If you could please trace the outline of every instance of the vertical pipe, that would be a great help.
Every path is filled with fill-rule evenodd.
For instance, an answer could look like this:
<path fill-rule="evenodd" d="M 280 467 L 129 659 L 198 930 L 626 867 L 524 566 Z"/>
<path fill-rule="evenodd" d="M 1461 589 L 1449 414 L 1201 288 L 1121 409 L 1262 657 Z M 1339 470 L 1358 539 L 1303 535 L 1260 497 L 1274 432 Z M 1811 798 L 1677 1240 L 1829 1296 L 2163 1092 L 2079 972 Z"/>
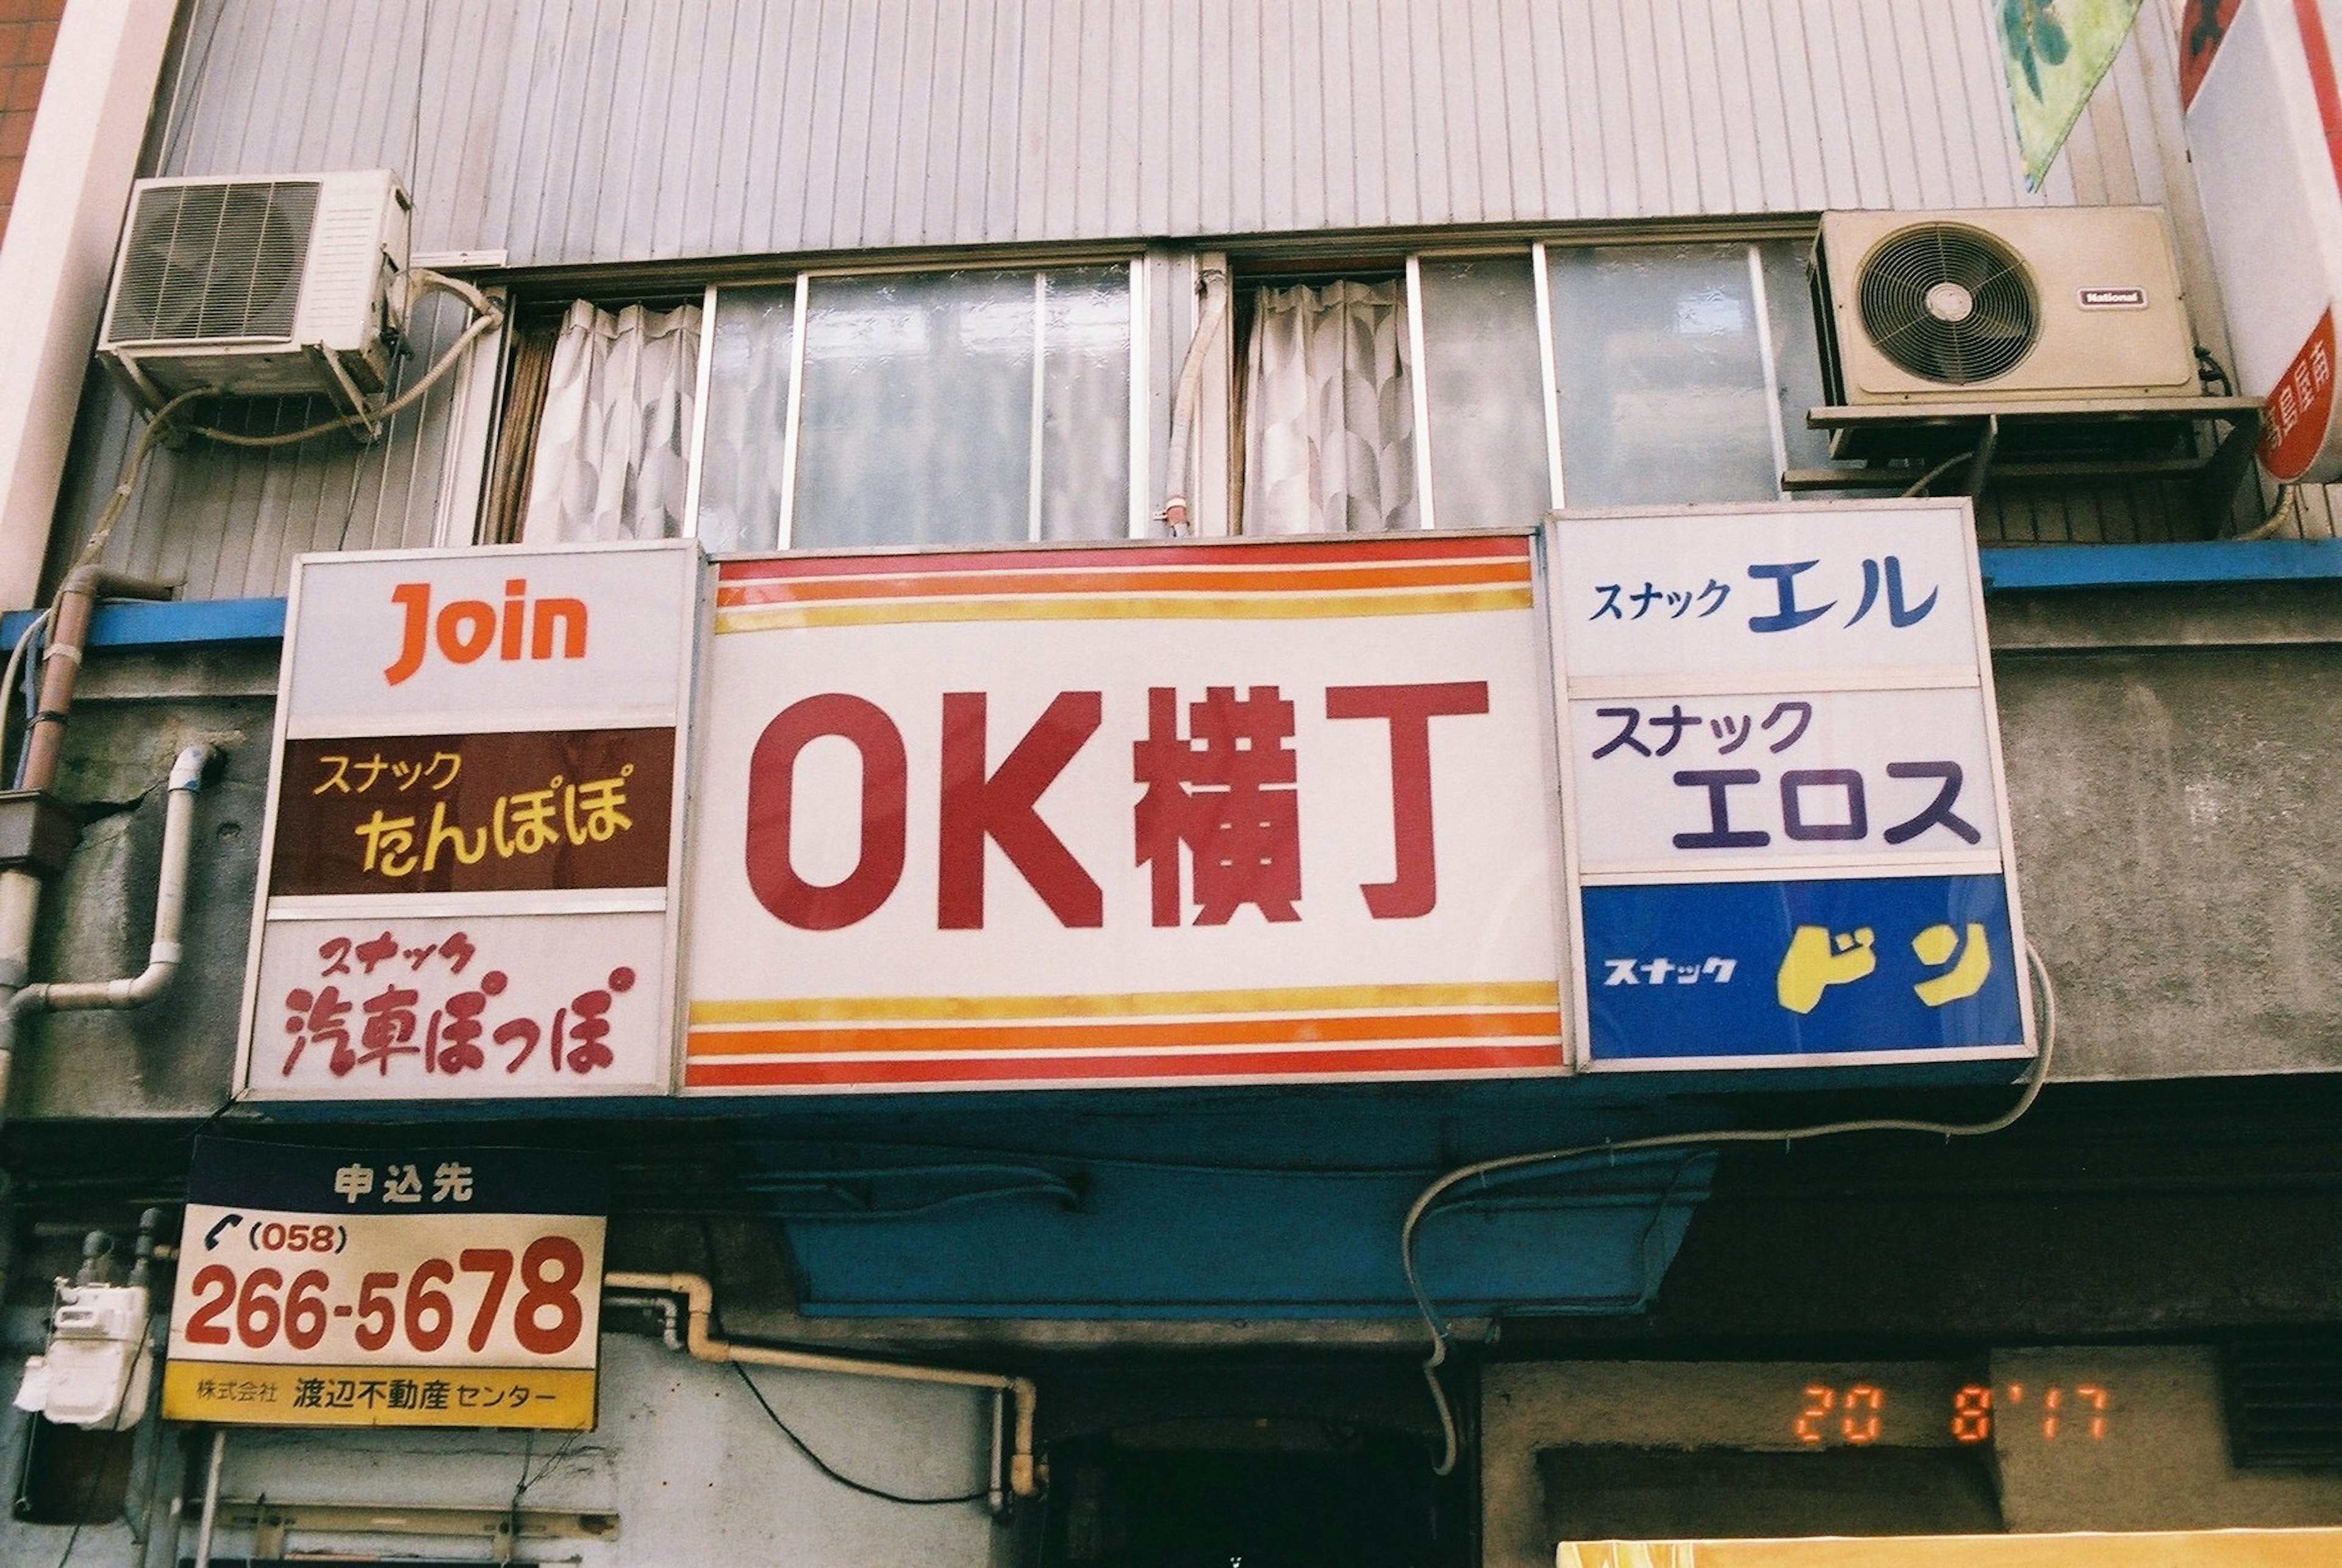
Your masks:
<path fill-rule="evenodd" d="M 40 892 L 40 881 L 34 873 L 21 868 L 0 872 L 0 1116 L 5 1116 L 16 1034 L 16 1015 L 13 1007 L 14 999 L 28 976 L 29 958 Z"/>
<path fill-rule="evenodd" d="M 1547 245 L 1542 240 L 1532 246 L 1533 275 L 1539 346 L 1550 504 L 1556 511 L 1563 508 L 1566 503 L 1557 377 L 1556 334 Z"/>
<path fill-rule="evenodd" d="M 186 1500 L 186 1474 L 190 1454 L 185 1442 L 185 1433 L 183 1428 L 177 1463 L 173 1468 L 173 1477 L 165 1528 L 151 1532 L 145 1561 L 146 1568 L 178 1568 L 178 1544 L 184 1527 Z M 162 1423 L 157 1420 L 155 1425 L 159 1467 Z M 158 1389 L 162 1380 L 155 1379 Z M 159 1543 L 160 1552 L 154 1550 Z"/>
<path fill-rule="evenodd" d="M 1428 529 L 1435 526 L 1433 465 L 1434 456 L 1430 426 L 1425 327 L 1419 256 L 1410 254 L 1406 258 L 1404 286 L 1408 346 L 1414 364 L 1408 369 L 1415 421 L 1414 452 L 1419 528 Z"/>
<path fill-rule="evenodd" d="M 809 323 L 810 276 L 801 273 L 796 278 L 793 331 L 790 346 L 792 362 L 787 394 L 782 463 L 784 471 L 781 495 L 781 512 L 775 548 L 786 550 L 795 547 L 794 529 L 804 383 L 807 360 L 806 339 Z"/>
<path fill-rule="evenodd" d="M 1147 471 L 1153 400 L 1150 348 L 1154 325 L 1147 286 L 1148 261 L 1143 255 L 1129 262 L 1127 283 L 1130 328 L 1128 370 L 1130 405 L 1129 454 L 1130 473 L 1127 537 L 1139 538 L 1147 534 L 1147 499 L 1154 492 Z"/>
<path fill-rule="evenodd" d="M 996 1388 L 993 1392 L 991 1409 L 992 1421 L 990 1460 L 987 1473 L 987 1504 L 992 1514 L 996 1518 L 1005 1513 L 1006 1503 L 1005 1483 L 1006 1423 L 1006 1390 Z"/>
<path fill-rule="evenodd" d="M 1044 455 L 1046 420 L 1046 374 L 1047 290 L 1048 272 L 1036 271 L 1034 283 L 1033 360 L 1029 419 L 1027 542 L 1039 543 L 1044 535 Z"/>
<path fill-rule="evenodd" d="M 1782 392 L 1775 342 L 1772 335 L 1767 288 L 1764 274 L 1761 246 L 1753 243 L 1746 248 L 1753 312 L 1764 380 L 1765 404 L 1775 461 L 1777 497 L 1787 497 L 1779 479 L 1787 468 L 1787 454 L 1781 396 Z"/>
<path fill-rule="evenodd" d="M 687 442 L 686 488 L 683 536 L 696 538 L 699 534 L 699 516 L 709 395 L 719 300 L 717 286 L 709 284 L 704 292 L 702 306 L 703 314 L 695 376 L 694 405 Z"/>
<path fill-rule="evenodd" d="M 211 1568 L 217 1516 L 221 1474 L 228 1430 L 223 1426 L 215 1428 L 208 1464 L 194 1563 L 194 1568 Z"/>

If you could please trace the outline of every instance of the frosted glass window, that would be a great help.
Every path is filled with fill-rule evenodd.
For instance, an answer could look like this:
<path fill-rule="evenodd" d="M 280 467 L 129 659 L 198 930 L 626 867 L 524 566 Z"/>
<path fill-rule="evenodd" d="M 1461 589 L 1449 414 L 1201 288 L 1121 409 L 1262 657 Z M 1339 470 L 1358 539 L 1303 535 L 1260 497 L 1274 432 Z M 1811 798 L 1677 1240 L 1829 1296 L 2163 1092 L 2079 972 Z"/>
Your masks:
<path fill-rule="evenodd" d="M 769 550 L 777 544 L 786 483 L 785 456 L 796 293 L 795 282 L 779 285 L 722 289 L 718 295 L 707 382 L 707 406 L 702 445 L 697 535 L 711 551 Z"/>
<path fill-rule="evenodd" d="M 1766 375 L 1746 245 L 1588 247 L 1549 251 L 1566 498 L 1572 507 L 1776 499 L 1779 494 L 1769 405 L 1778 394 Z"/>
<path fill-rule="evenodd" d="M 1131 508 L 1132 315 L 1128 270 L 1123 266 L 1056 270 L 1043 275 L 1040 474 L 1034 490 L 1036 512 L 1034 536 L 1048 540 L 1119 537 L 1128 533 Z"/>
<path fill-rule="evenodd" d="M 1522 526 L 1538 523 L 1550 504 L 1544 394 L 1531 256 L 1422 261 L 1418 267 L 1435 523 L 1443 527 Z"/>
<path fill-rule="evenodd" d="M 1122 536 L 1129 518 L 1130 302 L 1126 267 L 1054 271 L 978 271 L 812 279 L 806 313 L 791 545 L 797 547 L 948 544 Z"/>

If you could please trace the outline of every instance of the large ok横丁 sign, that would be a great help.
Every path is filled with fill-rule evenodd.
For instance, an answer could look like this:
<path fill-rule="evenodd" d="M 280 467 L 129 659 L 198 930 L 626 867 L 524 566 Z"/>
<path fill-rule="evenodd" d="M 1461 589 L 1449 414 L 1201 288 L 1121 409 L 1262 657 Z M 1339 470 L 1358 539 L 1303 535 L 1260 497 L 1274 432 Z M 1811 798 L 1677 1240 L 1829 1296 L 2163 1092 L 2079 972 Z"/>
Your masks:
<path fill-rule="evenodd" d="M 560 550 L 488 550 L 304 557 L 291 595 L 262 887 L 248 977 L 241 1087 L 247 1098 L 359 1101 L 663 1094 L 671 1089 L 685 741 L 705 570 L 696 546 L 680 542 Z"/>
<path fill-rule="evenodd" d="M 1561 1071 L 1558 831 L 1535 541 L 1516 534 L 740 559 L 720 568 L 690 856 L 687 1092 L 725 1094 L 1466 1076 Z"/>
<path fill-rule="evenodd" d="M 2033 1040 L 1977 564 L 1967 507 L 1960 500 L 1568 514 L 1549 525 L 1578 996 L 1579 1061 L 1593 1068 L 1746 1067 L 2027 1056 Z"/>
<path fill-rule="evenodd" d="M 287 1146 L 207 1138 L 196 1144 L 176 1272 L 162 1410 L 167 1420 L 269 1425 L 488 1426 L 585 1431 L 595 1425 L 599 1305 L 607 1202 L 605 1170 L 581 1154 L 527 1149 L 377 1151 Z"/>

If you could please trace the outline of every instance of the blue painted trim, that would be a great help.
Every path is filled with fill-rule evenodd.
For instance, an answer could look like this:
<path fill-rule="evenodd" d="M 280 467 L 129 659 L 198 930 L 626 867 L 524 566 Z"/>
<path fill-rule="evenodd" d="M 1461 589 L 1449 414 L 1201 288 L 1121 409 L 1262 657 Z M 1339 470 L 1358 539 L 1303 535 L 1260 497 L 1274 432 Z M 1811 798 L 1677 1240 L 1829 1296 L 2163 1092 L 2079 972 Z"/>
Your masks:
<path fill-rule="evenodd" d="M 2212 541 L 2140 544 L 2085 544 L 1986 547 L 1980 553 L 1987 593 L 2019 590 L 2326 579 L 2342 579 L 2342 539 Z M 97 648 L 280 641 L 285 632 L 286 600 L 279 597 L 148 603 L 117 602 L 100 605 L 93 620 L 89 645 Z M 0 614 L 0 645 L 13 646 L 36 612 L 16 611 Z"/>
<path fill-rule="evenodd" d="M 2342 539 L 2307 540 L 2270 539 L 2255 541 L 2223 540 L 2139 544 L 2086 544 L 1987 547 L 1979 551 L 1986 591 L 2234 583 L 2342 578 Z"/>
<path fill-rule="evenodd" d="M 285 630 L 286 601 L 281 597 L 148 602 L 125 601 L 102 604 L 92 617 L 89 647 L 125 647 L 282 641 Z M 0 616 L 0 643 L 12 647 L 31 623 L 36 611 L 14 611 Z"/>

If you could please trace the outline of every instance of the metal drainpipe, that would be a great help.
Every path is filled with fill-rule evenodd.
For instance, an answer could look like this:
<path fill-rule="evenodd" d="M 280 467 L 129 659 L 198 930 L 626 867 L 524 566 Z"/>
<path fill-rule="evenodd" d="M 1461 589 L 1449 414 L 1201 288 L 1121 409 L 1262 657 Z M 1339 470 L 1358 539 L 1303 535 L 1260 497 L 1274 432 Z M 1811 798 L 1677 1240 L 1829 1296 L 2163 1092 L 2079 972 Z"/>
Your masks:
<path fill-rule="evenodd" d="M 1225 270 L 1212 267 L 1203 272 L 1199 280 L 1205 298 L 1201 313 L 1191 336 L 1176 390 L 1165 476 L 1166 500 L 1157 515 L 1174 537 L 1192 532 L 1187 481 L 1194 419 L 1200 395 L 1206 355 L 1229 309 L 1229 283 Z"/>
<path fill-rule="evenodd" d="M 167 782 L 165 831 L 149 961 L 136 976 L 105 981 L 56 982 L 23 986 L 10 999 L 5 1014 L 12 1029 L 15 1017 L 45 1011 L 125 1010 L 154 1000 L 165 989 L 180 966 L 187 877 L 191 861 L 194 800 L 214 752 L 207 744 L 185 745 L 178 754 Z"/>
<path fill-rule="evenodd" d="M 714 1338 L 710 1332 L 713 1306 L 713 1287 L 706 1277 L 690 1273 L 644 1273 L 616 1272 L 605 1274 L 605 1287 L 682 1296 L 686 1303 L 687 1352 L 696 1359 L 986 1389 L 1011 1399 L 1015 1407 L 1013 1450 L 1009 1461 L 1009 1488 L 1018 1498 L 1034 1499 L 1040 1492 L 1034 1451 L 1035 1408 L 1038 1391 L 1033 1380 L 1003 1374 L 886 1362 L 811 1352 L 736 1343 Z"/>
<path fill-rule="evenodd" d="M 209 745 L 195 744 L 181 749 L 170 775 L 153 937 L 147 965 L 137 976 L 108 981 L 66 982 L 0 988 L 0 1104 L 4 1108 L 20 1017 L 45 1011 L 130 1009 L 152 1000 L 166 987 L 180 966 L 186 884 L 191 857 L 194 796 L 201 785 L 201 775 L 214 751 Z M 38 881 L 27 873 L 0 873 L 0 896 L 21 875 L 34 889 L 22 899 L 26 923 L 23 946 L 13 949 L 14 974 L 21 981 L 29 944 L 30 917 L 37 904 Z"/>
<path fill-rule="evenodd" d="M 167 599 L 177 590 L 175 585 L 130 577 L 95 566 L 82 566 L 68 574 L 56 598 L 49 647 L 44 662 L 37 712 L 27 737 L 22 788 L 46 791 L 55 781 L 65 720 L 72 703 L 92 616 L 99 598 Z M 15 1003 L 27 974 L 41 889 L 39 877 L 26 869 L 0 871 L 0 1117 L 5 1117 L 15 1038 Z"/>
<path fill-rule="evenodd" d="M 218 1514 L 221 1479 L 227 1438 L 227 1427 L 214 1428 L 206 1473 L 194 1563 L 195 1568 L 210 1568 L 213 1559 Z"/>

